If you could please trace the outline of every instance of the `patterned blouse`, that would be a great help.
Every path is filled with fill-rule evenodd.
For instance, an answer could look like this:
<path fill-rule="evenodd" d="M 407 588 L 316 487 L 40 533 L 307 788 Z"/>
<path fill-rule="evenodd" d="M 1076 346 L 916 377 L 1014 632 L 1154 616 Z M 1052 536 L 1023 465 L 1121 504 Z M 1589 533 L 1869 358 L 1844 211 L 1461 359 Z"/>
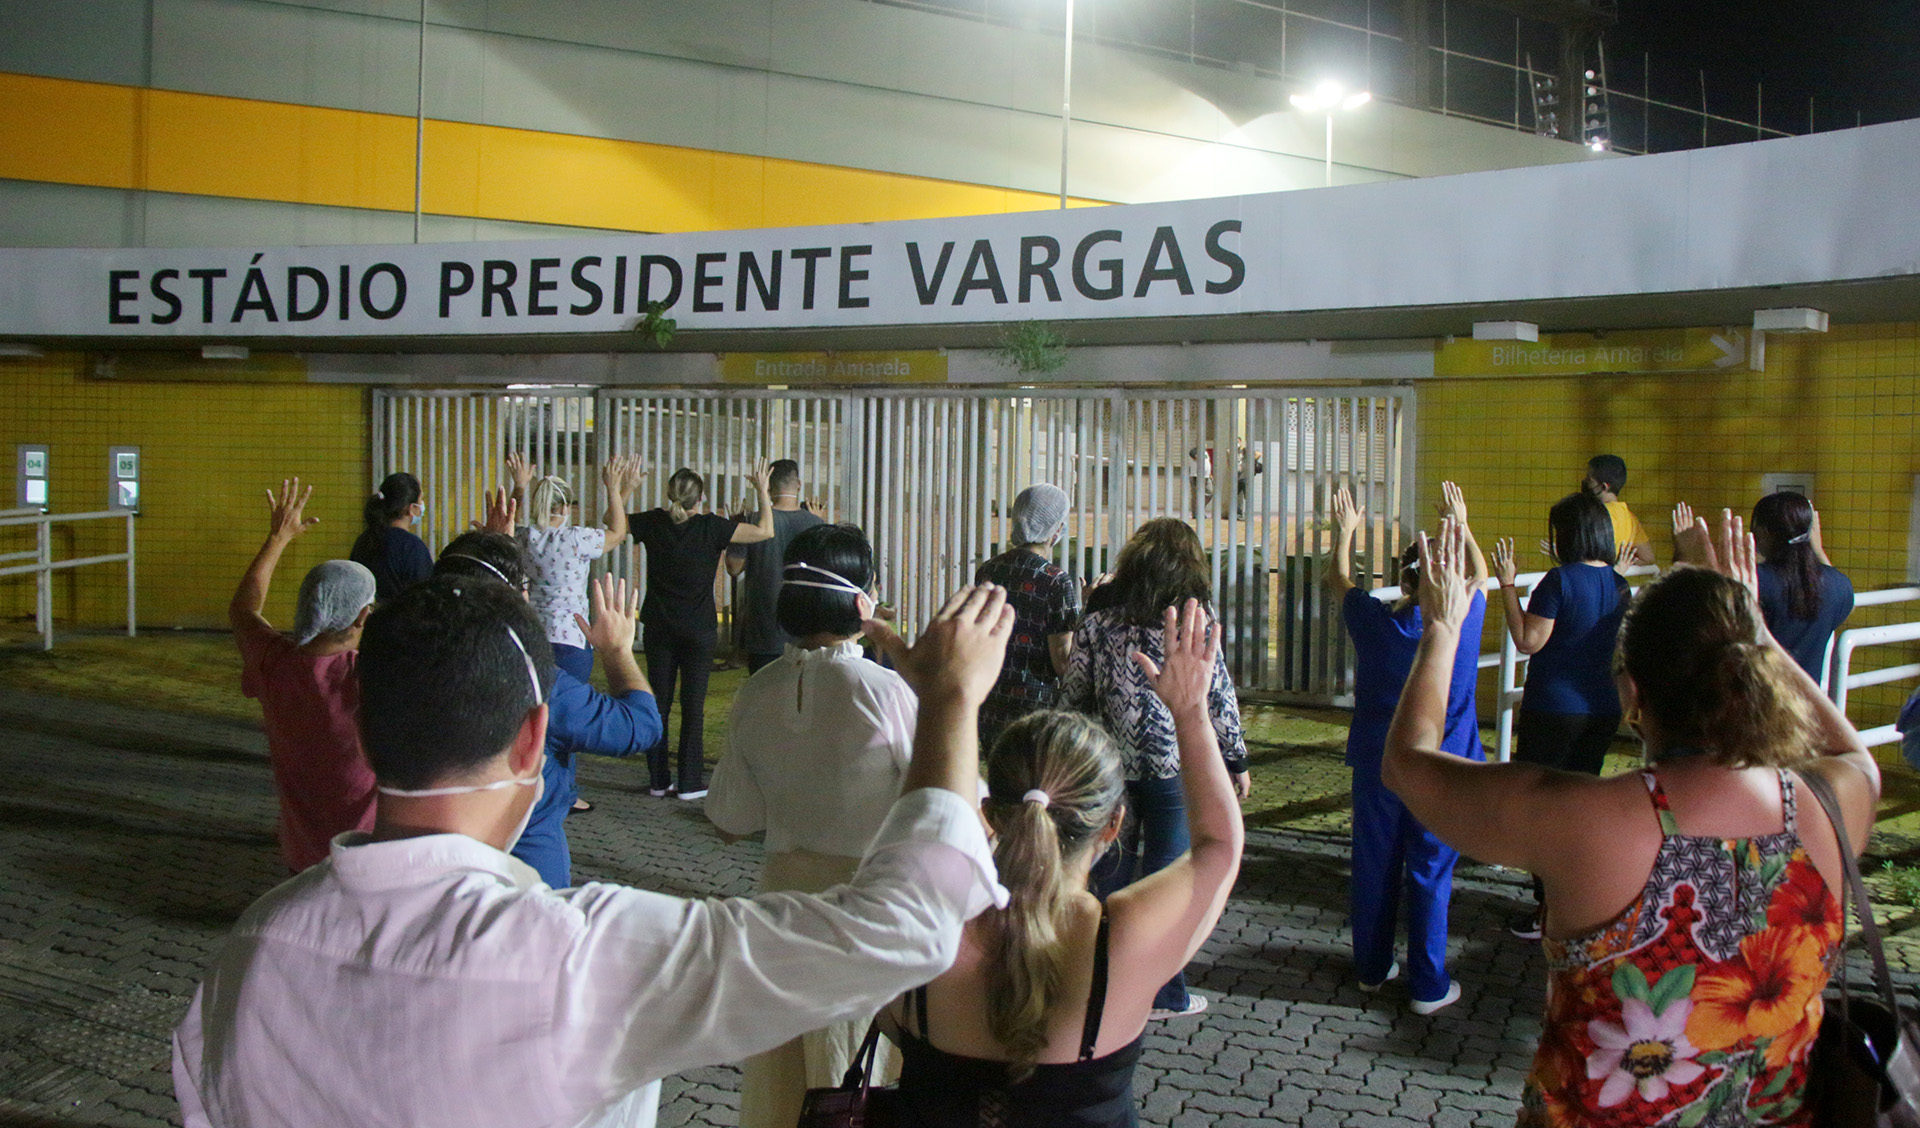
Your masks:
<path fill-rule="evenodd" d="M 1059 677 L 1053 668 L 1049 637 L 1072 632 L 1081 613 L 1078 588 L 1073 578 L 1057 564 L 1025 548 L 1007 551 L 984 562 L 975 574 L 974 583 L 995 583 L 1004 587 L 1017 616 L 999 678 L 981 708 L 981 743 L 986 748 L 1004 727 L 1028 713 L 1055 706 L 1059 698 Z"/>
<path fill-rule="evenodd" d="M 549 643 L 585 648 L 587 643 L 573 615 L 589 615 L 587 581 L 591 562 L 601 556 L 605 541 L 604 529 L 570 525 L 557 528 L 522 527 L 530 570 L 529 602 L 544 624 Z"/>
<path fill-rule="evenodd" d="M 1063 705 L 1098 718 L 1126 753 L 1125 778 L 1130 781 L 1170 778 L 1179 775 L 1179 754 L 1171 713 L 1155 694 L 1131 656 L 1136 650 L 1157 663 L 1164 662 L 1161 627 L 1143 628 L 1126 622 L 1122 609 L 1114 608 L 1086 614 L 1074 634 L 1072 657 L 1061 687 Z M 1247 754 L 1235 691 L 1222 652 L 1217 658 L 1209 696 L 1209 711 L 1221 751 L 1230 771 L 1237 774 L 1247 769 Z"/>
<path fill-rule="evenodd" d="M 1804 1105 L 1808 1055 L 1822 1019 L 1822 991 L 1839 954 L 1840 907 L 1809 858 L 1797 833 L 1794 776 L 1779 771 L 1784 817 L 1783 832 L 1736 840 L 1681 835 L 1654 771 L 1642 771 L 1664 838 L 1641 898 L 1608 924 L 1580 938 L 1544 941 L 1549 968 L 1545 1030 L 1523 1093 L 1520 1127 L 1675 1125 L 1687 1128 L 1810 1124 L 1811 1109 Z"/>

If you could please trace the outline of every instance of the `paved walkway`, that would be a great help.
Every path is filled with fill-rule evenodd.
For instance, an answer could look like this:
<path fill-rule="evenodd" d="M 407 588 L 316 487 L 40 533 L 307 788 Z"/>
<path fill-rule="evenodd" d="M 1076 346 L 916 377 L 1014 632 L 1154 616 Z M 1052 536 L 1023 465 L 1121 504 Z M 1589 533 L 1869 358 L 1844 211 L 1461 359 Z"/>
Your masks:
<path fill-rule="evenodd" d="M 0 1125 L 154 1125 L 178 1123 L 170 1079 L 168 1035 L 224 931 L 242 908 L 281 877 L 272 833 L 274 804 L 262 736 L 252 728 L 0 690 L 0 908 Z M 1368 997 L 1352 984 L 1345 937 L 1346 846 L 1338 832 L 1252 829 L 1239 885 L 1216 933 L 1197 957 L 1189 976 L 1213 1007 L 1199 1018 L 1151 1024 L 1137 1084 L 1145 1123 L 1180 1128 L 1268 1123 L 1365 1127 L 1509 1125 L 1537 1031 L 1543 969 L 1537 946 L 1512 939 L 1500 927 L 1526 896 L 1518 875 L 1463 866 L 1454 902 L 1452 963 L 1465 992 L 1462 1002 L 1428 1019 L 1409 1014 L 1403 989 Z M 599 809 L 569 822 L 577 877 L 615 880 L 686 896 L 748 893 L 761 856 L 758 843 L 721 844 L 694 804 L 648 798 L 634 765 L 588 758 L 580 774 Z M 735 1124 L 737 1071 L 717 1066 L 667 1080 L 662 1126 Z M 1278 750 L 1267 769 L 1282 776 L 1335 753 Z"/>

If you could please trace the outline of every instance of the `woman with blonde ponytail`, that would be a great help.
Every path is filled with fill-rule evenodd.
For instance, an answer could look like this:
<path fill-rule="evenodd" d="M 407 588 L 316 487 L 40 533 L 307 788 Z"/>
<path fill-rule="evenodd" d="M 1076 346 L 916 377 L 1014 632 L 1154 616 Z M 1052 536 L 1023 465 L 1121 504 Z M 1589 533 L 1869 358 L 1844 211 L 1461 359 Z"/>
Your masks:
<path fill-rule="evenodd" d="M 680 468 L 668 479 L 666 506 L 629 516 L 631 536 L 646 549 L 646 595 L 640 614 L 648 678 L 656 694 L 663 727 L 661 741 L 648 752 L 651 794 L 657 797 L 675 794 L 690 801 L 706 796 L 703 735 L 705 697 L 718 637 L 715 589 L 721 558 L 730 544 L 747 545 L 775 537 L 768 463 L 759 462 L 751 480 L 758 493 L 758 518 L 754 524 L 704 511 L 706 480 L 692 469 Z M 677 681 L 682 695 L 677 785 L 669 754 L 669 723 Z"/>
<path fill-rule="evenodd" d="M 1124 818 L 1123 752 L 1099 726 L 1079 714 L 1048 710 L 1028 715 L 1007 728 L 987 756 L 985 815 L 994 833 L 996 868 L 1011 897 L 1003 909 L 989 909 L 968 925 L 953 969 L 893 1004 L 882 1016 L 903 1057 L 900 1092 L 915 1128 L 1118 1128 L 1138 1123 L 1131 1080 L 1155 994 L 1212 932 L 1237 873 L 1244 835 L 1233 784 L 1218 747 L 1207 703 L 1220 637 L 1196 600 L 1188 600 L 1181 614 L 1169 607 L 1164 616 L 1164 667 L 1137 653 L 1134 658 L 1175 720 L 1192 846 L 1171 865 L 1111 895 L 1103 906 L 1086 888 L 1093 861 L 1117 839 Z"/>
<path fill-rule="evenodd" d="M 551 474 L 536 477 L 536 469 L 522 451 L 508 454 L 505 465 L 514 484 L 513 494 L 521 520 L 517 532 L 527 552 L 530 603 L 543 622 L 558 665 L 580 681 L 590 680 L 594 656 L 579 625 L 588 615 L 587 580 L 590 563 L 615 551 L 628 537 L 627 499 L 644 476 L 635 456 L 615 456 L 603 464 L 600 477 L 607 498 L 599 527 L 571 523 L 580 502 L 568 481 Z"/>
<path fill-rule="evenodd" d="M 1766 628 L 1759 607 L 1756 550 L 1739 519 L 1728 514 L 1706 567 L 1681 566 L 1643 590 L 1625 616 L 1613 676 L 1624 713 L 1644 741 L 1646 768 L 1604 779 L 1531 763 L 1480 764 L 1443 752 L 1449 677 L 1470 602 L 1462 529 L 1445 521 L 1438 542 L 1422 545 L 1420 599 L 1425 631 L 1387 740 L 1382 776 L 1414 815 L 1450 846 L 1481 861 L 1533 872 L 1546 886 L 1544 933 L 1549 979 L 1541 1043 L 1522 1093 L 1521 1128 L 1563 1124 L 1643 1125 L 1685 1123 L 1808 1125 L 1809 1054 L 1822 1019 L 1821 995 L 1844 935 L 1835 891 L 1843 887 L 1846 866 L 1832 822 L 1804 784 L 1817 777 L 1835 795 L 1849 846 L 1858 853 L 1871 830 L 1880 783 L 1877 765 L 1851 725 Z"/>

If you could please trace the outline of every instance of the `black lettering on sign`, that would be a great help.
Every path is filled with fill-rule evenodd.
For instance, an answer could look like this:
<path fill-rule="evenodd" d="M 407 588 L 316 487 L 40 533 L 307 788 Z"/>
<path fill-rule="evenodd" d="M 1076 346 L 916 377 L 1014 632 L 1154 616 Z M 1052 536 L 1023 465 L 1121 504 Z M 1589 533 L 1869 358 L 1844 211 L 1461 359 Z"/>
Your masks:
<path fill-rule="evenodd" d="M 244 314 L 250 312 L 265 312 L 268 322 L 278 322 L 278 317 L 263 272 L 258 265 L 264 253 L 255 253 L 243 277 L 243 285 L 230 315 L 230 323 L 239 323 Z"/>
<path fill-rule="evenodd" d="M 328 279 L 322 271 L 306 266 L 294 266 L 287 269 L 286 300 L 287 318 L 291 323 L 316 319 L 324 313 L 330 298 Z M 303 279 L 312 282 L 316 290 L 317 300 L 310 308 L 303 308 L 300 299 L 301 283 Z"/>
<path fill-rule="evenodd" d="M 363 310 L 371 317 L 381 320 L 391 319 L 399 313 L 404 306 L 407 294 L 407 282 L 404 274 L 396 264 L 384 262 L 374 265 L 362 274 L 359 290 L 360 302 Z M 374 279 L 383 275 L 390 277 L 393 292 L 390 304 L 384 307 L 377 305 L 372 295 Z"/>
<path fill-rule="evenodd" d="M 1100 270 L 1107 272 L 1109 284 L 1095 287 L 1087 276 L 1087 258 L 1096 246 L 1105 242 L 1121 243 L 1122 232 L 1113 228 L 1093 232 L 1084 237 L 1076 247 L 1072 265 L 1072 276 L 1076 289 L 1084 296 L 1092 300 L 1103 301 L 1120 297 L 1124 289 L 1123 260 L 1117 258 L 1100 260 L 1097 265 Z"/>
<path fill-rule="evenodd" d="M 338 316 L 340 320 L 345 321 L 349 319 L 351 307 L 350 274 L 350 265 L 342 264 L 339 269 L 339 295 Z"/>
<path fill-rule="evenodd" d="M 188 277 L 202 282 L 202 304 L 201 324 L 212 324 L 212 315 L 215 280 L 226 276 L 227 272 L 224 268 L 200 268 L 188 270 Z"/>
<path fill-rule="evenodd" d="M 724 262 L 728 255 L 724 252 L 696 253 L 693 282 L 692 311 L 697 312 L 721 312 L 725 308 L 723 302 L 708 300 L 705 296 L 707 289 L 724 284 L 724 277 L 708 273 L 708 267 Z"/>
<path fill-rule="evenodd" d="M 613 313 L 618 314 L 624 313 L 626 296 L 627 255 L 616 256 L 616 266 L 613 287 Z M 646 288 L 644 258 L 640 283 L 641 294 L 640 303 L 643 307 L 646 302 L 645 292 Z M 676 299 L 678 290 L 678 275 L 676 266 L 675 279 L 676 277 L 675 294 Z"/>
<path fill-rule="evenodd" d="M 1007 300 L 1005 289 L 993 253 L 990 240 L 980 239 L 975 241 L 957 286 L 953 305 L 961 306 L 973 290 L 988 290 L 993 296 L 996 304 L 1005 304 Z M 980 271 L 976 277 L 976 267 Z"/>
<path fill-rule="evenodd" d="M 681 297 L 683 276 L 681 267 L 677 260 L 669 256 L 657 255 L 646 255 L 641 257 L 639 265 L 639 308 L 643 311 L 654 302 L 650 289 L 650 272 L 656 266 L 663 268 L 668 275 L 670 287 L 665 297 L 657 300 L 663 308 L 671 309 Z M 621 312 L 616 304 L 616 313 Z"/>
<path fill-rule="evenodd" d="M 569 306 L 569 313 L 578 316 L 590 315 L 598 311 L 603 301 L 603 291 L 599 284 L 586 276 L 586 270 L 589 266 L 598 267 L 602 261 L 599 256 L 587 256 L 576 260 L 571 269 L 571 277 L 575 288 L 588 295 L 587 300 Z"/>
<path fill-rule="evenodd" d="M 1061 250 L 1058 240 L 1047 236 L 1027 236 L 1022 238 L 1018 300 L 1021 304 L 1031 301 L 1031 283 L 1036 278 L 1040 279 L 1049 301 L 1057 302 L 1062 299 L 1053 271 L 1059 261 Z M 1037 250 L 1045 253 L 1045 259 L 1036 261 L 1033 253 Z"/>
<path fill-rule="evenodd" d="M 814 309 L 814 298 L 817 261 L 831 255 L 833 249 L 826 247 L 793 249 L 790 253 L 790 259 L 804 262 L 802 306 L 804 310 Z"/>
<path fill-rule="evenodd" d="M 518 275 L 516 263 L 508 260 L 484 260 L 482 266 L 482 318 L 492 317 L 494 299 L 498 298 L 507 317 L 518 316 L 511 289 Z"/>
<path fill-rule="evenodd" d="M 448 260 L 441 263 L 440 278 L 439 317 L 443 319 L 450 317 L 451 298 L 470 293 L 476 276 L 471 265 L 462 261 Z"/>
<path fill-rule="evenodd" d="M 168 268 L 154 272 L 150 281 L 150 291 L 154 297 L 165 303 L 169 309 L 167 314 L 149 317 L 150 321 L 155 324 L 171 324 L 177 321 L 181 315 L 183 306 L 179 298 L 164 286 L 163 282 L 175 280 L 181 275 L 177 269 Z"/>
<path fill-rule="evenodd" d="M 740 268 L 738 277 L 735 310 L 743 313 L 746 307 L 748 283 L 751 278 L 764 310 L 773 311 L 779 309 L 782 266 L 782 251 L 773 250 L 767 275 L 763 277 L 755 255 L 749 251 L 739 252 Z"/>
<path fill-rule="evenodd" d="M 557 305 L 541 303 L 541 294 L 557 290 L 558 282 L 544 276 L 546 271 L 555 270 L 560 266 L 560 260 L 556 258 L 532 259 L 529 264 L 527 312 L 529 316 L 554 316 L 559 312 Z"/>
<path fill-rule="evenodd" d="M 838 308 L 864 308 L 870 305 L 869 297 L 852 295 L 852 283 L 868 280 L 870 273 L 867 269 L 853 269 L 854 258 L 871 256 L 872 245 L 851 245 L 841 247 L 838 296 Z"/>
<path fill-rule="evenodd" d="M 955 246 L 955 242 L 949 241 L 943 244 L 930 281 L 926 277 L 918 242 L 907 243 L 907 254 L 919 302 L 923 306 L 931 305 L 936 299 Z"/>
<path fill-rule="evenodd" d="M 138 314 L 127 314 L 122 312 L 123 303 L 139 300 L 137 290 L 124 288 L 123 283 L 138 280 L 142 272 L 135 270 L 109 270 L 109 324 L 137 324 L 139 320 Z"/>
<path fill-rule="evenodd" d="M 1172 226 L 1162 226 L 1157 228 L 1148 250 L 1133 296 L 1138 299 L 1146 297 L 1151 283 L 1158 281 L 1174 281 L 1182 295 L 1193 295 L 1194 289 Z M 1169 264 L 1164 267 L 1156 266 L 1164 250 Z"/>
<path fill-rule="evenodd" d="M 1204 286 L 1209 295 L 1231 293 L 1240 287 L 1246 276 L 1245 262 L 1240 255 L 1224 247 L 1221 243 L 1221 237 L 1227 232 L 1239 233 L 1243 230 L 1241 220 L 1231 219 L 1215 223 L 1208 231 L 1205 245 L 1208 257 L 1228 267 L 1229 275 L 1224 281 L 1216 282 L 1209 280 Z"/>

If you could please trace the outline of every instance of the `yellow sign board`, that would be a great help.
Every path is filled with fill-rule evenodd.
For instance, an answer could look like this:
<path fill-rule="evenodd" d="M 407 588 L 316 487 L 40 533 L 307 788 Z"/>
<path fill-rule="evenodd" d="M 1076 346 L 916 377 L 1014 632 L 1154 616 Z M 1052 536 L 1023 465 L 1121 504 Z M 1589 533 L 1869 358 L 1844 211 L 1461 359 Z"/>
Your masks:
<path fill-rule="evenodd" d="M 1649 373 L 1744 370 L 1748 364 L 1750 334 L 1744 329 L 1687 329 L 1608 332 L 1605 336 L 1583 333 L 1545 334 L 1537 342 L 1458 339 L 1441 344 L 1436 351 L 1434 375 L 1438 377 L 1576 375 L 1591 373 Z"/>
<path fill-rule="evenodd" d="M 948 359 L 945 353 L 937 350 L 898 351 L 785 352 L 779 353 L 726 353 L 719 360 L 722 382 L 761 385 L 812 385 L 896 383 L 945 383 L 948 378 Z"/>

